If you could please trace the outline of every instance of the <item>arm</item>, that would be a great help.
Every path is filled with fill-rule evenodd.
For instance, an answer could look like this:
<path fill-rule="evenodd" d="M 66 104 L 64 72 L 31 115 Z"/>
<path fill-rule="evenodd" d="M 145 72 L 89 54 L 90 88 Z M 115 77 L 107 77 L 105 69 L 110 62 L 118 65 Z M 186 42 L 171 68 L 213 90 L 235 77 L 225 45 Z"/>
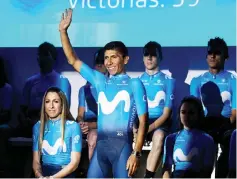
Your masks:
<path fill-rule="evenodd" d="M 70 163 L 57 173 L 54 175 L 52 176 L 55 178 L 62 178 L 70 174 L 76 170 L 80 161 L 81 156 L 82 144 L 82 138 L 81 131 L 79 125 L 75 122 L 76 123 L 72 124 L 72 130 L 71 128 L 72 134 L 71 133 L 72 143 L 71 141 L 72 148 L 71 155 L 71 159 Z"/>
<path fill-rule="evenodd" d="M 135 144 L 134 151 L 137 152 L 141 152 L 144 144 L 144 140 L 147 132 L 148 126 L 148 108 L 146 99 L 146 94 L 145 89 L 142 83 L 139 79 L 132 79 L 132 83 L 131 87 L 133 91 L 134 98 L 138 116 L 139 118 L 139 125 L 138 132 Z M 131 154 L 127 162 L 127 164 L 126 168 L 128 171 L 128 176 L 130 177 L 134 174 L 137 169 L 139 165 L 139 157 L 134 156 L 136 155 Z"/>
<path fill-rule="evenodd" d="M 236 79 L 233 74 L 231 77 L 231 91 L 232 93 L 231 98 L 232 112 L 230 118 L 231 123 L 234 123 L 236 120 Z"/>
<path fill-rule="evenodd" d="M 191 82 L 190 85 L 190 95 L 192 95 L 200 99 L 200 93 L 199 89 L 198 78 L 196 77 L 194 77 Z"/>
<path fill-rule="evenodd" d="M 32 84 L 31 86 L 31 82 L 28 78 L 23 88 L 21 102 L 19 116 L 19 120 L 21 124 L 22 122 L 26 121 L 27 117 L 28 117 L 27 114 L 28 109 L 30 101 L 30 94 L 31 88 Z"/>
<path fill-rule="evenodd" d="M 40 133 L 39 129 L 40 127 L 39 123 L 36 123 L 33 128 L 33 137 L 32 135 L 33 143 L 33 161 L 32 166 L 35 176 L 35 177 L 39 178 L 44 176 L 43 175 L 41 167 L 40 158 L 40 153 L 38 148 L 39 142 L 38 144 L 39 138 L 39 131 Z"/>
<path fill-rule="evenodd" d="M 163 163 L 163 169 L 162 167 L 163 173 L 163 178 L 171 178 L 171 171 L 173 163 L 173 151 L 175 140 L 176 134 L 172 134 L 168 136 L 167 136 L 165 140 L 164 146 Z"/>
<path fill-rule="evenodd" d="M 201 175 L 201 178 L 211 178 L 211 176 L 214 166 L 216 155 L 216 146 L 211 136 L 208 135 L 208 138 L 206 138 L 206 142 L 204 139 L 203 143 L 204 141 L 204 145 L 203 147 L 205 151 L 203 159 L 204 160 L 204 164 L 201 173 L 200 171 Z"/>
<path fill-rule="evenodd" d="M 164 124 L 165 121 L 169 119 L 172 113 L 173 104 L 174 98 L 175 80 L 173 78 L 167 77 L 166 82 L 166 87 L 165 94 L 166 92 L 165 105 L 163 110 L 163 114 L 154 122 L 149 126 L 149 128 L 148 132 L 150 132 L 159 127 L 163 124 Z"/>
<path fill-rule="evenodd" d="M 83 121 L 84 117 L 85 109 L 85 99 L 84 86 L 82 86 L 79 91 L 78 96 L 78 112 L 77 121 L 79 122 Z"/>

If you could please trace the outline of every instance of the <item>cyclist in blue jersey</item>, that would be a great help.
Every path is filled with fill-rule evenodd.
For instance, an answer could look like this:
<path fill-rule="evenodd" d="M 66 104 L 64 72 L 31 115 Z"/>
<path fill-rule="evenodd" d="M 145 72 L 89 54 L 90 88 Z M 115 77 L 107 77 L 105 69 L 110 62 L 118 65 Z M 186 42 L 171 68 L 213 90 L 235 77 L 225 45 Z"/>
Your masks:
<path fill-rule="evenodd" d="M 97 103 L 96 99 L 97 99 L 96 89 L 88 82 L 87 81 L 86 85 L 82 86 L 79 91 L 78 99 L 79 103 L 78 110 L 78 115 L 77 119 L 80 123 L 83 134 L 87 136 L 88 150 L 88 156 L 89 160 L 90 160 L 93 154 L 95 146 L 96 146 L 97 132 L 96 127 L 97 129 Z M 104 74 L 106 74 L 107 71 L 104 65 L 104 52 L 103 47 L 96 52 L 94 62 L 94 68 L 98 71 Z"/>
<path fill-rule="evenodd" d="M 67 33 L 67 29 L 72 21 L 72 10 L 70 9 L 63 14 L 59 27 L 62 45 L 69 64 L 70 64 L 88 81 L 94 86 L 98 95 L 97 99 L 98 103 L 98 111 L 97 132 L 98 134 L 96 148 L 90 163 L 88 174 L 88 178 L 104 178 L 111 177 L 111 171 L 114 178 L 126 178 L 132 176 L 137 169 L 138 166 L 147 126 L 147 106 L 145 89 L 142 83 L 139 79 L 132 79 L 125 73 L 125 66 L 129 60 L 127 47 L 121 42 L 116 40 L 105 45 L 104 64 L 111 77 L 107 78 L 103 74 L 94 70 L 89 67 L 78 58 L 71 45 Z M 133 151 L 132 146 L 133 139 L 132 134 L 133 123 L 138 114 L 140 124 L 136 144 Z"/>
<path fill-rule="evenodd" d="M 215 176 L 218 178 L 223 178 L 227 177 L 228 169 L 229 143 L 231 133 L 236 123 L 236 76 L 229 72 L 224 70 L 225 62 L 229 57 L 227 43 L 222 39 L 218 37 L 209 40 L 207 50 L 207 62 L 209 67 L 209 71 L 197 77 L 192 79 L 190 87 L 190 94 L 195 96 L 202 100 L 205 107 L 205 111 L 206 117 L 205 123 L 209 126 L 213 126 L 209 131 L 213 130 L 217 130 L 218 138 L 212 135 L 215 140 L 216 141 L 221 144 L 222 151 L 220 156 L 216 164 L 216 171 Z M 223 102 L 219 103 L 214 102 L 214 94 L 211 88 L 207 89 L 207 86 L 211 86 L 214 84 L 218 87 L 220 92 L 219 96 L 221 96 Z M 219 126 L 213 127 L 220 117 L 223 119 Z M 221 112 L 218 112 L 221 106 L 222 110 Z M 216 122 L 212 120 L 216 118 Z M 222 106 L 219 105 L 222 103 Z"/>
<path fill-rule="evenodd" d="M 216 147 L 214 142 L 211 136 L 200 130 L 200 124 L 204 117 L 204 113 L 201 101 L 197 97 L 190 96 L 183 99 L 179 108 L 179 114 L 181 131 L 168 135 L 165 140 L 163 162 L 163 178 L 210 178 L 214 166 L 215 158 L 215 153 Z"/>
<path fill-rule="evenodd" d="M 159 65 L 162 60 L 162 52 L 161 45 L 156 42 L 150 41 L 144 46 L 143 51 L 143 59 L 145 67 L 145 73 L 142 74 L 140 78 L 144 85 L 146 90 L 147 96 L 148 105 L 149 125 L 148 133 L 147 138 L 148 141 L 152 141 L 152 147 L 147 159 L 147 163 L 146 167 L 145 178 L 150 178 L 154 177 L 155 173 L 162 158 L 163 145 L 165 137 L 168 134 L 170 126 L 170 120 L 173 103 L 174 95 L 174 88 L 175 80 L 160 71 Z"/>
<path fill-rule="evenodd" d="M 56 60 L 57 55 L 57 51 L 55 47 L 51 43 L 45 42 L 38 47 L 37 51 L 37 58 L 40 69 L 40 73 L 34 75 L 27 79 L 24 86 L 23 91 L 21 105 L 20 115 L 19 119 L 21 124 L 17 136 L 32 137 L 32 128 L 35 123 L 39 120 L 40 112 L 42 101 L 44 94 L 48 88 L 54 86 L 59 87 L 66 95 L 70 106 L 71 90 L 71 86 L 68 79 L 61 75 L 53 69 L 53 65 Z"/>
<path fill-rule="evenodd" d="M 68 103 L 65 95 L 63 91 L 56 87 L 50 87 L 46 92 L 43 98 L 40 120 L 34 125 L 33 130 L 33 169 L 36 177 L 40 177 L 65 178 L 71 178 L 75 177 L 74 171 L 76 170 L 80 160 L 81 155 L 82 141 L 81 131 L 79 125 L 73 118 L 70 112 Z M 40 162 L 42 157 L 42 163 Z"/>
<path fill-rule="evenodd" d="M 231 136 L 230 145 L 229 160 L 229 171 L 228 178 L 236 178 L 236 129 L 235 129 L 232 134 Z"/>

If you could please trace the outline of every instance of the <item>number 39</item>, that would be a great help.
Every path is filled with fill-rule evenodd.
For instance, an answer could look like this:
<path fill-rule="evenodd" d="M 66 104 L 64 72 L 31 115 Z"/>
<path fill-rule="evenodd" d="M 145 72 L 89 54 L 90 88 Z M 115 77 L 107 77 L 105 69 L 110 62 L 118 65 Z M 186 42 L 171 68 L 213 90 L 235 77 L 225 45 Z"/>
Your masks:
<path fill-rule="evenodd" d="M 174 4 L 173 7 L 180 7 L 184 4 L 184 0 L 180 0 L 180 3 L 178 4 Z M 199 2 L 199 0 L 195 0 L 195 3 L 191 4 L 188 5 L 191 7 L 192 7 L 196 6 Z"/>

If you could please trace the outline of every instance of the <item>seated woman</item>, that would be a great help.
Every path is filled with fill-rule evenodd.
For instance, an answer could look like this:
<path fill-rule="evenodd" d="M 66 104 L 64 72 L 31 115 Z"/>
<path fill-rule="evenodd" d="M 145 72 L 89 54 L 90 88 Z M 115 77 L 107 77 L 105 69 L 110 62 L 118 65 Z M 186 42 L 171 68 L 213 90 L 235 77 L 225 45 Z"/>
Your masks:
<path fill-rule="evenodd" d="M 216 147 L 212 138 L 212 137 L 200 130 L 199 126 L 201 122 L 204 118 L 204 113 L 202 105 L 199 99 L 191 96 L 183 99 L 179 108 L 179 116 L 181 124 L 180 125 L 181 129 L 179 132 L 171 134 L 166 137 L 164 149 L 163 164 L 163 178 L 210 178 L 213 168 L 215 159 Z M 174 170 L 172 171 L 172 166 Z"/>
<path fill-rule="evenodd" d="M 81 138 L 81 131 L 79 126 L 70 113 L 68 104 L 64 93 L 60 89 L 55 87 L 50 87 L 46 92 L 43 99 L 41 111 L 41 116 L 40 121 L 35 124 L 33 128 L 33 169 L 36 177 L 69 178 L 75 177 L 74 171 L 77 169 L 80 160 L 81 154 L 81 147 L 82 143 Z M 41 161 L 41 156 L 42 158 L 42 164 Z"/>

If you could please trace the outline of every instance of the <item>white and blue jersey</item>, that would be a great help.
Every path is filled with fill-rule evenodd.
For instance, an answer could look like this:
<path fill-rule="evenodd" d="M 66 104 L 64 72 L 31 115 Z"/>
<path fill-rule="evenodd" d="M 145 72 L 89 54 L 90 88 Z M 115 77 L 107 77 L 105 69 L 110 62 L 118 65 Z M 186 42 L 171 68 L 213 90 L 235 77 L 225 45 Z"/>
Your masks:
<path fill-rule="evenodd" d="M 97 101 L 96 103 L 97 98 L 96 89 L 91 84 L 87 82 L 87 84 L 81 87 L 79 91 L 78 97 L 79 105 L 78 107 L 84 107 L 85 109 L 84 118 L 85 122 L 87 119 L 97 118 Z"/>
<path fill-rule="evenodd" d="M 5 84 L 1 89 L 0 87 L 0 111 L 3 110 L 10 110 L 12 105 L 13 95 L 12 86 L 10 84 L 6 83 Z"/>
<path fill-rule="evenodd" d="M 98 131 L 98 136 L 102 135 L 118 137 L 126 137 L 130 133 L 132 133 L 132 129 L 134 120 L 137 114 L 139 116 L 147 113 L 147 108 L 146 95 L 144 87 L 139 79 L 131 79 L 127 74 L 123 74 L 112 76 L 109 78 L 105 77 L 103 74 L 92 69 L 83 63 L 80 70 L 80 74 L 95 87 L 96 91 L 98 95 L 97 99 L 98 105 L 98 125 L 97 123 Z"/>
<path fill-rule="evenodd" d="M 65 165 L 69 164 L 71 160 L 71 152 L 81 152 L 82 146 L 82 139 L 81 130 L 78 124 L 74 121 L 72 121 L 66 120 L 65 124 L 64 141 L 62 144 L 61 135 L 61 119 L 59 119 L 55 121 L 51 120 L 47 120 L 45 123 L 45 129 L 43 139 L 42 148 L 41 153 L 42 151 L 42 160 L 43 164 L 64 166 Z M 40 121 L 39 121 L 34 125 L 33 130 L 33 151 L 38 151 L 39 149 L 39 145 L 40 125 Z"/>
<path fill-rule="evenodd" d="M 214 142 L 211 136 L 199 130 L 195 129 L 188 130 L 184 129 L 179 132 L 171 134 L 166 137 L 164 148 L 163 165 L 165 169 L 171 169 L 174 164 L 174 170 L 200 172 L 208 168 L 212 168 L 214 165 L 216 149 Z"/>
<path fill-rule="evenodd" d="M 175 80 L 172 78 L 161 72 L 159 72 L 153 75 L 149 75 L 146 72 L 142 74 L 140 78 L 144 85 L 146 90 L 148 104 L 149 122 L 150 123 L 151 123 L 162 115 L 165 107 L 172 109 L 173 105 L 174 96 L 174 92 Z"/>
<path fill-rule="evenodd" d="M 232 133 L 230 142 L 230 146 L 229 159 L 229 169 L 231 170 L 235 170 L 236 172 L 236 131 L 235 129 Z"/>
<path fill-rule="evenodd" d="M 69 106 L 70 105 L 71 91 L 71 86 L 67 78 L 66 78 L 53 70 L 51 73 L 44 75 L 39 73 L 27 79 L 23 91 L 22 101 L 22 105 L 27 106 L 29 110 L 37 110 L 41 109 L 41 108 L 43 97 L 46 91 L 49 87 L 57 87 L 61 89 L 65 94 L 67 98 L 68 102 Z"/>
<path fill-rule="evenodd" d="M 195 95 L 193 96 L 200 98 L 198 99 L 202 99 L 201 92 L 201 87 L 206 83 L 210 81 L 216 84 L 218 87 L 220 91 L 222 99 L 222 101 L 224 105 L 221 113 L 224 117 L 228 118 L 232 115 L 231 114 L 232 109 L 236 109 L 236 77 L 231 73 L 227 71 L 222 71 L 215 75 L 209 72 L 207 72 L 199 76 L 192 79 L 190 87 L 190 95 Z M 208 114 L 207 113 L 206 109 L 204 109 L 206 114 Z"/>

